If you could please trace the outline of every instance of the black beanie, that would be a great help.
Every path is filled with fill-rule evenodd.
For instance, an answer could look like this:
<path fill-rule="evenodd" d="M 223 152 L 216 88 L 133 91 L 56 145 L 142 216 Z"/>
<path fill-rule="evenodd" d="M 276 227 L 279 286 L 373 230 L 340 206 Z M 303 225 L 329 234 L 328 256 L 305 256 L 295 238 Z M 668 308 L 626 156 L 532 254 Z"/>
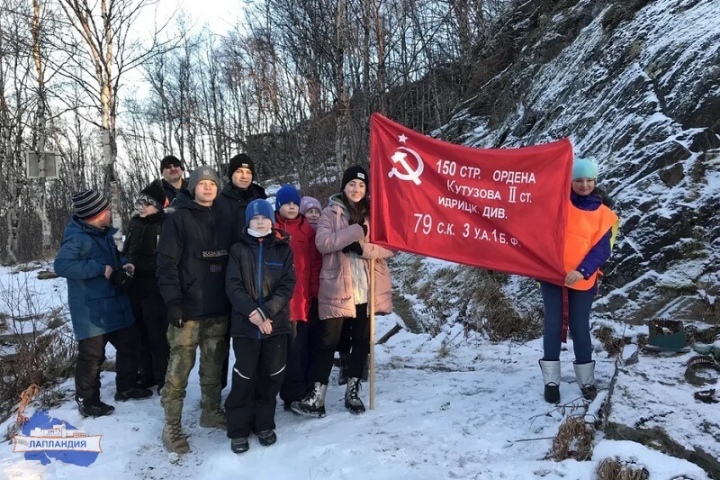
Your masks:
<path fill-rule="evenodd" d="M 162 211 L 165 206 L 167 199 L 164 189 L 160 180 L 155 180 L 148 186 L 141 190 L 141 194 L 147 196 L 151 199 L 155 201 L 155 207 Z"/>
<path fill-rule="evenodd" d="M 90 189 L 76 193 L 72 196 L 73 210 L 74 214 L 79 218 L 84 220 L 94 217 L 109 207 L 109 201 L 100 193 L 92 189 Z"/>
<path fill-rule="evenodd" d="M 181 160 L 180 160 L 176 157 L 172 155 L 168 155 L 163 158 L 160 163 L 160 170 L 161 172 L 170 165 L 179 165 L 182 170 L 184 171 L 184 167 Z"/>
<path fill-rule="evenodd" d="M 246 168 L 250 170 L 252 174 L 253 180 L 255 179 L 255 168 L 254 163 L 247 154 L 243 153 L 236 155 L 230 159 L 228 170 L 227 174 L 229 179 L 232 180 L 232 176 L 237 169 L 242 168 Z"/>
<path fill-rule="evenodd" d="M 362 167 L 358 165 L 354 165 L 345 170 L 343 174 L 341 187 L 340 192 L 344 191 L 345 186 L 351 181 L 357 179 L 363 181 L 366 185 L 366 187 L 369 187 L 369 179 L 366 170 Z"/>

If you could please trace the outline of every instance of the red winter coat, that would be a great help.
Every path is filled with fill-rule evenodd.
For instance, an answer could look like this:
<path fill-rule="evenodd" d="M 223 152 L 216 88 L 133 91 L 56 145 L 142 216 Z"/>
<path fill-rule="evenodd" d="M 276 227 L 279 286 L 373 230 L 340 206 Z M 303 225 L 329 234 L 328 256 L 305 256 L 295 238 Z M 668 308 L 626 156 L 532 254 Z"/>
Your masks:
<path fill-rule="evenodd" d="M 292 297 L 290 301 L 290 317 L 292 321 L 308 321 L 311 299 L 318 296 L 319 275 L 322 264 L 322 257 L 315 244 L 315 231 L 305 217 L 301 213 L 295 220 L 287 220 L 276 213 L 276 225 L 290 235 L 290 246 L 293 253 L 296 281 Z"/>

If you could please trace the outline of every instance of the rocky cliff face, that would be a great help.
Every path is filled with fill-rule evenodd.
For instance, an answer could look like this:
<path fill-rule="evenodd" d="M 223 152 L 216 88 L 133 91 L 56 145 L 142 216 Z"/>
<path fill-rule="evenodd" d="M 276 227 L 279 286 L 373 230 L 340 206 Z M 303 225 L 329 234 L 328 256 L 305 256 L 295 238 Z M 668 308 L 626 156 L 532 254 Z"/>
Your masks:
<path fill-rule="evenodd" d="M 443 139 L 479 147 L 511 147 L 541 143 L 562 137 L 571 137 L 577 156 L 592 157 L 600 164 L 600 183 L 613 197 L 622 222 L 621 234 L 603 284 L 603 297 L 596 303 L 596 312 L 617 319 L 640 320 L 659 315 L 717 322 L 720 310 L 714 298 L 720 291 L 720 47 L 719 5 L 717 0 L 620 0 L 613 2 L 595 0 L 550 2 L 530 1 L 514 14 L 503 35 L 512 42 L 514 58 L 459 107 L 452 121 L 436 134 Z M 518 296 L 533 288 L 528 281 L 513 280 L 507 291 Z"/>

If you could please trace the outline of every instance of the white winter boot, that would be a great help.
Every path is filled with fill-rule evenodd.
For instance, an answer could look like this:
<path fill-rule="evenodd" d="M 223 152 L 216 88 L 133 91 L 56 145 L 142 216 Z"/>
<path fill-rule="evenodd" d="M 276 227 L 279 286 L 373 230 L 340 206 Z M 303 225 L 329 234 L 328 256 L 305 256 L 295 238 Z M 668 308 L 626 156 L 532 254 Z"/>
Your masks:
<path fill-rule="evenodd" d="M 595 361 L 581 364 L 573 363 L 575 373 L 577 382 L 585 399 L 590 401 L 594 400 L 597 395 L 597 389 L 595 385 L 594 373 L 595 365 Z"/>
<path fill-rule="evenodd" d="M 553 361 L 539 360 L 539 364 L 542 371 L 545 386 L 544 391 L 544 398 L 546 402 L 556 404 L 560 402 L 560 397 L 559 386 L 561 375 L 560 361 Z"/>

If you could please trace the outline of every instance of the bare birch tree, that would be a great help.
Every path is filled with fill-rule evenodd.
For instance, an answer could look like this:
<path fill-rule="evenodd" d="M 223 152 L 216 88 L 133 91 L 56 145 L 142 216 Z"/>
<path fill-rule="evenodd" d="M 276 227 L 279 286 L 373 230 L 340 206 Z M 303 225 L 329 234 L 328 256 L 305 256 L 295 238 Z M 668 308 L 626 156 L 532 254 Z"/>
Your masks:
<path fill-rule="evenodd" d="M 73 30 L 80 38 L 87 54 L 84 59 L 76 58 L 77 63 L 83 72 L 94 80 L 94 104 L 99 114 L 99 120 L 90 120 L 100 128 L 103 147 L 104 166 L 103 183 L 105 190 L 111 193 L 111 205 L 115 227 L 117 227 L 116 242 L 120 242 L 122 226 L 120 206 L 120 188 L 116 171 L 117 143 L 118 92 L 123 74 L 147 61 L 165 45 L 158 43 L 158 34 L 153 35 L 153 44 L 148 48 L 140 48 L 139 44 L 131 39 L 132 28 L 144 8 L 151 4 L 150 0 L 60 0 L 61 6 Z M 80 74 L 73 79 L 87 86 L 91 90 L 86 75 Z"/>

